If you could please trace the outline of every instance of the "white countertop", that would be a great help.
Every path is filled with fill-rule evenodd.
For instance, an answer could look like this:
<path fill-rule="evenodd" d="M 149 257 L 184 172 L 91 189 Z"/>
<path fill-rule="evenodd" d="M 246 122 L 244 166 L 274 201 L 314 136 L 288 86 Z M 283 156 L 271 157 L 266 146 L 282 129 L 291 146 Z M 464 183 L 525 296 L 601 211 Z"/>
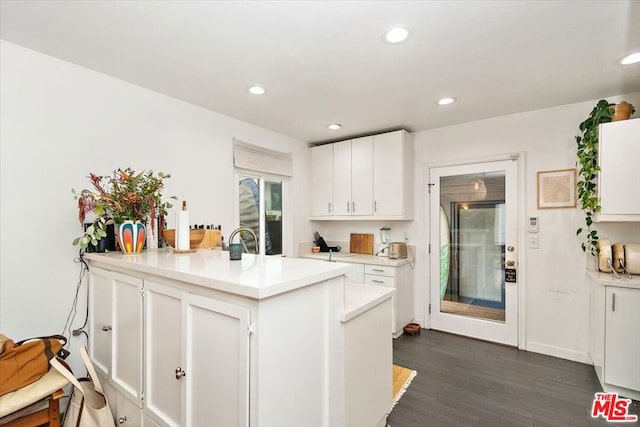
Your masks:
<path fill-rule="evenodd" d="M 378 257 L 373 255 L 357 254 L 346 252 L 338 252 L 332 253 L 331 257 L 332 261 L 350 263 L 354 263 L 378 265 L 397 267 L 408 263 L 408 259 L 390 259 L 387 257 Z M 328 261 L 329 257 L 329 252 L 322 252 L 320 253 L 300 253 L 298 258 L 305 258 Z"/>
<path fill-rule="evenodd" d="M 257 299 L 262 299 L 307 286 L 315 283 L 344 275 L 349 269 L 349 265 L 339 262 L 321 263 L 310 260 L 272 256 L 261 256 L 243 253 L 241 261 L 229 261 L 229 252 L 220 250 L 200 249 L 195 253 L 175 254 L 171 248 L 144 251 L 140 254 L 125 255 L 120 252 L 112 252 L 104 254 L 88 253 L 84 255 L 92 264 L 106 269 L 117 268 L 169 278 L 225 292 Z"/>
<path fill-rule="evenodd" d="M 631 280 L 624 275 L 619 273 L 620 278 L 618 279 L 614 277 L 611 273 L 606 273 L 597 271 L 587 270 L 586 273 L 588 277 L 600 284 L 607 286 L 614 286 L 638 289 L 640 289 L 640 275 L 632 275 Z"/>
<path fill-rule="evenodd" d="M 375 285 L 357 284 L 346 281 L 344 290 L 345 294 L 344 306 L 344 310 L 340 320 L 343 322 L 347 322 L 383 302 L 391 298 L 395 293 L 395 289 Z"/>

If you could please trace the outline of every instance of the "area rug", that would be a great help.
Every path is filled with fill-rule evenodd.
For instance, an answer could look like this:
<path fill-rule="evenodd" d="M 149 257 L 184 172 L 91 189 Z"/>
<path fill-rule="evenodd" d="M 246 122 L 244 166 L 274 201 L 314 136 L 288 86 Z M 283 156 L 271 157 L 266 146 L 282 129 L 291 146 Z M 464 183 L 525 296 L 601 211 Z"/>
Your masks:
<path fill-rule="evenodd" d="M 417 372 L 397 365 L 393 365 L 393 399 L 392 404 L 386 415 L 389 415 L 411 383 L 413 379 L 417 374 Z"/>

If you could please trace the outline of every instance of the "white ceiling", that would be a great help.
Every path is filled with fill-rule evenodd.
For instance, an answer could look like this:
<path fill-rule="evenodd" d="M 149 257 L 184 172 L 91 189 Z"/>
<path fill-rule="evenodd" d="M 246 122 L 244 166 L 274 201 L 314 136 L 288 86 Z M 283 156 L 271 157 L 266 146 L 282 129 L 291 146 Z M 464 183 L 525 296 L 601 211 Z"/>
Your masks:
<path fill-rule="evenodd" d="M 265 1 L 0 1 L 0 34 L 3 39 L 308 142 L 319 142 L 399 128 L 414 131 L 626 93 L 640 91 L 640 64 L 623 67 L 615 63 L 623 54 L 640 49 L 640 1 Z M 393 46 L 382 42 L 383 31 L 398 23 L 409 27 L 413 34 L 407 42 Z M 247 94 L 246 86 L 259 83 L 267 88 L 267 94 L 260 97 Z M 437 98 L 455 95 L 459 102 L 445 107 L 436 106 Z M 343 123 L 343 130 L 328 131 L 326 123 Z"/>

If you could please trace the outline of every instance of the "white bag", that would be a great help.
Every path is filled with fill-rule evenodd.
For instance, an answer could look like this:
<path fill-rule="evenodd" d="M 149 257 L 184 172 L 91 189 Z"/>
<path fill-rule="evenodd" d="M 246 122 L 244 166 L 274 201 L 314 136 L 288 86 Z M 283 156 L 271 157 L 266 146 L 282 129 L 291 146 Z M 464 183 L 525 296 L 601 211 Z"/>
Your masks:
<path fill-rule="evenodd" d="M 81 356 L 90 377 L 77 379 L 55 358 L 51 359 L 50 364 L 70 381 L 74 386 L 73 392 L 66 412 L 63 427 L 115 427 L 115 423 L 113 417 L 109 404 L 104 393 L 97 374 L 87 352 L 86 347 L 81 347 L 80 352 Z"/>

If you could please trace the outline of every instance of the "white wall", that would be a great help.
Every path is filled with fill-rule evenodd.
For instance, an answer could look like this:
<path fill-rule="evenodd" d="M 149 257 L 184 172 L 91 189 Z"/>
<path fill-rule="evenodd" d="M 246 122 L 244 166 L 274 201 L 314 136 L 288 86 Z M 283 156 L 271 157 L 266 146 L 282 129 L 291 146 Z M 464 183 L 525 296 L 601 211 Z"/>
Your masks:
<path fill-rule="evenodd" d="M 164 195 L 175 195 L 188 202 L 192 223 L 221 223 L 225 237 L 234 227 L 234 185 L 232 138 L 293 153 L 295 174 L 291 180 L 291 206 L 307 206 L 308 171 L 308 147 L 302 142 L 216 113 L 60 60 L 2 41 L 0 46 L 1 120 L 0 208 L 1 220 L 0 332 L 16 339 L 61 332 L 71 306 L 80 268 L 74 261 L 79 249 L 71 245 L 72 239 L 81 233 L 71 189 L 88 188 L 88 172 L 105 175 L 117 168 L 129 166 L 137 170 L 147 169 L 171 173 Z M 311 233 L 306 211 L 297 210 L 289 214 L 292 224 L 285 242 L 285 252 L 292 256 L 298 248 L 291 243 Z M 86 286 L 82 286 L 75 328 L 84 321 Z M 85 343 L 83 337 L 74 338 L 74 346 Z"/>
<path fill-rule="evenodd" d="M 584 279 L 586 257 L 580 248 L 574 231 L 583 224 L 583 215 L 580 209 L 537 209 L 536 192 L 536 172 L 540 170 L 562 169 L 575 167 L 576 159 L 575 135 L 579 133 L 578 126 L 587 116 L 598 100 L 567 105 L 414 133 L 415 159 L 415 221 L 388 222 L 368 221 L 314 222 L 313 226 L 329 240 L 343 241 L 348 239 L 350 232 L 373 233 L 378 241 L 380 227 L 387 225 L 392 228 L 392 240 L 402 240 L 405 234 L 417 248 L 417 261 L 415 271 L 415 316 L 420 323 L 429 325 L 425 311 L 428 301 L 428 270 L 425 243 L 428 239 L 426 211 L 427 193 L 425 173 L 429 165 L 492 157 L 517 152 L 526 152 L 526 209 L 520 224 L 524 227 L 528 216 L 540 217 L 539 249 L 527 249 L 524 242 L 519 242 L 519 249 L 525 251 L 526 263 L 526 349 L 588 363 L 588 291 Z M 640 223 L 622 224 L 598 224 L 600 237 L 609 237 L 615 242 L 640 242 Z M 606 98 L 611 102 L 627 101 L 640 107 L 640 92 Z"/>

